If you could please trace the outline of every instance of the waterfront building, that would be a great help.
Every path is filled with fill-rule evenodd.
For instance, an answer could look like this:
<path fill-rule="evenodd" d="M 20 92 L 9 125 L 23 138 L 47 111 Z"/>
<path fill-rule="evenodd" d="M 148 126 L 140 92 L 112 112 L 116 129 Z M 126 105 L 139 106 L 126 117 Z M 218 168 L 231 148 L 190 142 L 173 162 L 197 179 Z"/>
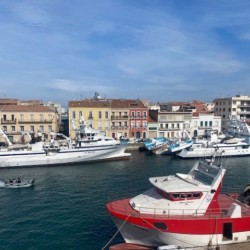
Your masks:
<path fill-rule="evenodd" d="M 70 101 L 68 106 L 69 110 L 69 134 L 72 136 L 74 132 L 72 121 L 74 121 L 76 127 L 79 125 L 80 119 L 83 119 L 87 126 L 90 126 L 98 130 L 103 134 L 109 136 L 119 139 L 120 137 L 133 138 L 146 138 L 147 136 L 148 112 L 148 108 L 139 100 L 115 99 L 101 99 L 98 94 L 98 99 L 96 96 L 92 99 L 87 99 L 79 101 Z"/>
<path fill-rule="evenodd" d="M 178 131 L 187 130 L 185 131 L 190 132 L 190 127 L 192 116 L 192 112 L 173 112 L 158 110 L 150 110 L 150 116 L 155 120 L 158 122 L 158 133 L 157 137 L 165 137 L 171 139 L 175 139 L 178 135 Z"/>
<path fill-rule="evenodd" d="M 212 113 L 200 113 L 196 112 L 192 114 L 192 116 L 190 128 L 190 135 L 193 137 L 207 137 L 210 133 L 210 131 L 214 131 L 218 133 L 222 132 L 221 131 L 221 118 L 220 116 L 216 116 Z"/>
<path fill-rule="evenodd" d="M 110 100 L 104 99 L 84 99 L 86 100 L 74 101 L 69 101 L 68 105 L 69 127 L 69 135 L 73 138 L 75 135 L 74 125 L 77 129 L 82 120 L 88 126 L 96 129 L 100 131 L 100 133 L 106 136 L 111 136 L 111 122 L 110 124 L 111 118 L 111 104 Z"/>
<path fill-rule="evenodd" d="M 231 116 L 237 116 L 240 118 L 247 119 L 245 120 L 250 121 L 250 97 L 245 95 L 239 95 L 241 94 L 231 97 L 226 97 L 218 98 L 214 99 L 214 104 L 215 104 L 214 108 L 214 112 L 216 116 L 221 116 L 222 119 L 221 124 L 221 130 L 226 132 L 227 128 L 227 121 L 230 115 Z"/>
<path fill-rule="evenodd" d="M 19 101 L 15 99 L 5 99 L 1 99 L 0 104 L 0 124 L 1 128 L 6 134 L 12 142 L 19 142 L 20 137 L 24 132 L 28 132 L 31 136 L 34 141 L 39 140 L 50 139 L 50 132 L 58 132 L 59 125 L 58 118 L 58 114 L 52 109 L 48 107 L 45 107 L 37 103 L 30 104 L 26 102 Z M 4 138 L 1 138 L 1 141 L 4 141 Z"/>

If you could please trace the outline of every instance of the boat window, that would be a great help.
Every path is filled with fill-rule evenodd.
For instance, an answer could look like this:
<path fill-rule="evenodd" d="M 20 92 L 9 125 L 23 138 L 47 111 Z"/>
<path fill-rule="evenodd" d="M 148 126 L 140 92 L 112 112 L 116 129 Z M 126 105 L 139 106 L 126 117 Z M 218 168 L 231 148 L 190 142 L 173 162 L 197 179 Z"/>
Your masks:
<path fill-rule="evenodd" d="M 189 200 L 193 199 L 197 199 L 201 198 L 202 194 L 201 192 L 196 192 L 192 193 L 173 193 L 169 194 L 169 199 L 172 200 L 176 200 L 174 201 L 189 199 Z"/>
<path fill-rule="evenodd" d="M 199 163 L 199 164 L 192 174 L 190 175 L 192 175 L 194 179 L 205 184 L 211 185 L 213 182 L 215 177 L 216 177 L 220 170 L 220 168 L 216 168 L 209 166 L 205 163 Z"/>
<path fill-rule="evenodd" d="M 168 229 L 166 224 L 163 222 L 154 222 L 154 226 L 159 229 L 166 230 Z"/>
<path fill-rule="evenodd" d="M 173 198 L 167 193 L 162 190 L 161 190 L 157 188 L 156 187 L 156 191 L 164 198 L 169 200 L 173 200 Z"/>
<path fill-rule="evenodd" d="M 196 192 L 198 193 L 193 193 L 193 197 L 196 198 L 200 198 L 201 194 L 202 193 L 200 193 Z"/>
<path fill-rule="evenodd" d="M 180 194 L 178 193 L 174 193 L 171 195 L 175 198 L 173 199 L 180 199 Z"/>

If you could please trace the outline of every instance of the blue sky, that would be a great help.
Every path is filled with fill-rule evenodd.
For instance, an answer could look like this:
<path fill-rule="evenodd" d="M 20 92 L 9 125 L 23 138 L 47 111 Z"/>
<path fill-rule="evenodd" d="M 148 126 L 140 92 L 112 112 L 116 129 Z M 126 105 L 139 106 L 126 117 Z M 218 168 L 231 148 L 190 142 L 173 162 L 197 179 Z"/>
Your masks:
<path fill-rule="evenodd" d="M 250 1 L 230 0 L 87 0 L 0 0 L 0 98 L 37 99 L 48 101 L 59 102 L 66 106 L 69 100 L 76 100 L 93 97 L 95 91 L 107 98 L 148 99 L 153 102 L 198 100 L 209 101 L 222 96 L 232 96 L 239 93 L 250 95 Z"/>

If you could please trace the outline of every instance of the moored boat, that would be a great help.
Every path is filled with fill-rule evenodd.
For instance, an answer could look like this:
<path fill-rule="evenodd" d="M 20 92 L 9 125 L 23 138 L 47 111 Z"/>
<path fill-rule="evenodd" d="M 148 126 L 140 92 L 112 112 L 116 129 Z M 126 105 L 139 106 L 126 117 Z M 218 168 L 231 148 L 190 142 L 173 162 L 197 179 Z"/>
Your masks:
<path fill-rule="evenodd" d="M 34 185 L 35 179 L 36 178 L 30 179 L 13 178 L 12 179 L 1 181 L 0 182 L 0 187 L 11 188 L 17 188 L 30 187 Z"/>
<path fill-rule="evenodd" d="M 249 184 L 242 193 L 234 193 L 225 194 L 221 193 L 221 188 L 226 170 L 221 159 L 218 158 L 214 161 L 198 160 L 187 174 L 178 173 L 173 176 L 153 177 L 148 179 L 153 187 L 147 191 L 131 199 L 125 199 L 111 202 L 107 204 L 107 210 L 111 216 L 124 239 L 128 243 L 138 244 L 155 247 L 167 245 L 175 245 L 189 248 L 230 244 L 241 243 L 250 241 L 250 188 Z"/>
<path fill-rule="evenodd" d="M 80 130 L 76 129 L 76 136 L 74 144 L 68 137 L 62 144 L 61 142 L 52 138 L 50 141 L 40 145 L 37 149 L 31 150 L 17 150 L 5 151 L 0 153 L 0 167 L 12 167 L 35 166 L 41 166 L 71 164 L 81 163 L 85 162 L 118 159 L 125 159 L 129 158 L 131 154 L 125 152 L 127 145 L 126 143 L 122 143 L 114 138 L 102 135 L 96 130 L 81 123 Z"/>

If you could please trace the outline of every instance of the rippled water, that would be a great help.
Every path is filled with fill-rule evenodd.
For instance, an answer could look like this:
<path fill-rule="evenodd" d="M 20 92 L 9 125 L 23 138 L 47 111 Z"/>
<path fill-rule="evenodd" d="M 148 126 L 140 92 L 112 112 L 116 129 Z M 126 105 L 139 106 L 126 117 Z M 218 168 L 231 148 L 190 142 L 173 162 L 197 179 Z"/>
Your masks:
<path fill-rule="evenodd" d="M 23 177 L 36 177 L 34 188 L 12 189 L 0 189 L 0 249 L 75 249 L 98 250 L 103 248 L 116 232 L 116 228 L 106 211 L 105 204 L 110 200 L 134 196 L 150 188 L 149 177 L 173 174 L 177 172 L 187 173 L 193 164 L 194 160 L 183 160 L 165 156 L 151 156 L 141 152 L 133 152 L 131 159 L 123 161 L 117 161 L 93 163 L 72 166 L 4 169 L 0 169 L 0 178 Z M 238 189 L 250 181 L 250 157 L 244 158 L 227 159 L 227 171 L 223 186 L 225 190 L 229 188 Z M 119 234 L 110 245 L 123 241 Z"/>

